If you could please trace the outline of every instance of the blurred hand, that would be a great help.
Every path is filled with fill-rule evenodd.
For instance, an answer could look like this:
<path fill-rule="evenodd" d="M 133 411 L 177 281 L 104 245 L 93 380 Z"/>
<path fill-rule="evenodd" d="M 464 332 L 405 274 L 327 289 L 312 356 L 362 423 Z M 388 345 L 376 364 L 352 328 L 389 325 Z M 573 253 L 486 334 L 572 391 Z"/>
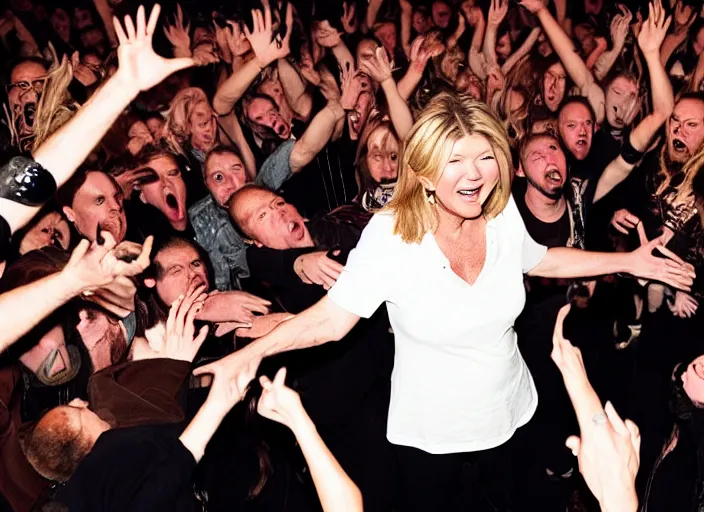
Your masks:
<path fill-rule="evenodd" d="M 673 315 L 682 318 L 690 318 L 695 315 L 698 309 L 698 301 L 688 294 L 679 290 L 676 291 L 673 303 L 668 302 L 668 306 Z"/>
<path fill-rule="evenodd" d="M 501 23 L 505 17 L 508 11 L 509 0 L 491 0 L 491 2 L 488 14 L 487 25 L 489 26 L 498 27 Z"/>
<path fill-rule="evenodd" d="M 191 53 L 190 44 L 191 46 L 190 31 L 190 22 L 184 25 L 184 18 L 182 9 L 179 3 L 177 6 L 177 10 L 173 24 L 165 23 L 163 29 L 166 37 L 172 45 L 174 49 L 174 57 L 190 57 Z"/>
<path fill-rule="evenodd" d="M 244 27 L 245 36 L 249 41 L 256 58 L 259 66 L 263 68 L 274 62 L 280 58 L 286 57 L 290 52 L 290 40 L 293 29 L 293 12 L 290 2 L 287 7 L 286 18 L 286 23 L 287 31 L 282 39 L 278 38 L 273 41 L 273 30 L 271 9 L 267 3 L 263 12 L 257 9 L 252 10 L 253 26 L 252 33 L 246 25 Z"/>
<path fill-rule="evenodd" d="M 358 27 L 358 21 L 356 15 L 356 4 L 353 2 L 349 3 L 345 2 L 343 4 L 343 14 L 341 17 L 341 22 L 344 29 L 347 34 L 352 34 L 356 32 Z"/>
<path fill-rule="evenodd" d="M 620 232 L 627 235 L 629 234 L 629 230 L 634 228 L 640 224 L 640 219 L 625 209 L 621 209 L 615 212 L 611 220 L 611 226 Z"/>
<path fill-rule="evenodd" d="M 371 77 L 374 81 L 380 84 L 387 80 L 392 78 L 391 67 L 386 50 L 382 47 L 377 47 L 373 58 L 363 60 L 359 65 L 359 70 Z"/>

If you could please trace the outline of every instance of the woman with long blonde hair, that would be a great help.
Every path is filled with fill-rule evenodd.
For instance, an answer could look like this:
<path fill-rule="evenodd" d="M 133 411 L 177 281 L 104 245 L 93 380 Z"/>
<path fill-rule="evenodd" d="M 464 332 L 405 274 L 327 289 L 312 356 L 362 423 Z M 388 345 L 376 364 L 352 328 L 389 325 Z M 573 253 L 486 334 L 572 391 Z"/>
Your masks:
<path fill-rule="evenodd" d="M 513 323 L 525 304 L 523 273 L 559 279 L 625 272 L 687 288 L 692 282 L 691 270 L 682 263 L 653 256 L 654 242 L 630 254 L 602 254 L 561 247 L 548 249 L 531 240 L 510 192 L 513 172 L 507 133 L 485 104 L 464 96 L 442 93 L 431 100 L 405 139 L 397 186 L 391 202 L 371 219 L 338 280 L 325 298 L 236 353 L 194 372 L 236 380 L 241 387 L 253 378 L 262 358 L 284 351 L 317 345 L 343 338 L 362 317 L 369 317 L 385 303 L 396 340 L 387 435 L 398 456 L 400 486 L 396 511 L 466 510 L 460 499 L 462 466 L 467 459 L 478 460 L 484 483 L 483 491 L 497 510 L 507 510 L 516 504 L 511 488 L 512 449 L 507 443 L 531 418 L 538 404 L 533 380 L 518 349 Z"/>

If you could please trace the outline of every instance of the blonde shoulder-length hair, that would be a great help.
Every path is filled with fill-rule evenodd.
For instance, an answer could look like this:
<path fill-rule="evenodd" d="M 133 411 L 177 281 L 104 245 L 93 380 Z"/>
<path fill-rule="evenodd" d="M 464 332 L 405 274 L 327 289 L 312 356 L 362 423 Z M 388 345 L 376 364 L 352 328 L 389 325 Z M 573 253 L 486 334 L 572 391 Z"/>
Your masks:
<path fill-rule="evenodd" d="M 510 197 L 513 171 L 508 138 L 502 123 L 495 118 L 486 104 L 472 99 L 467 94 L 441 93 L 434 97 L 422 112 L 404 141 L 398 179 L 394 194 L 386 209 L 394 214 L 394 233 L 400 235 L 405 243 L 419 243 L 427 232 L 435 232 L 438 223 L 437 206 L 429 197 L 419 178 L 425 178 L 434 184 L 438 182 L 451 153 L 454 143 L 465 136 L 480 135 L 486 138 L 493 150 L 499 169 L 499 180 L 483 206 L 483 215 L 489 220 L 503 211 Z"/>

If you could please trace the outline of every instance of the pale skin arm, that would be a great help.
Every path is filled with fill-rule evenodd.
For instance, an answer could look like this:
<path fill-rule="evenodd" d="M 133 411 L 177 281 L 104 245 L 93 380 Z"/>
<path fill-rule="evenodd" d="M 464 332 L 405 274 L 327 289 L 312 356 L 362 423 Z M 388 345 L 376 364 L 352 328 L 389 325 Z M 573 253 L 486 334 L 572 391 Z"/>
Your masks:
<path fill-rule="evenodd" d="M 551 14 L 545 6 L 541 4 L 539 9 L 535 13 L 540 21 L 544 31 L 568 73 L 579 89 L 581 94 L 587 98 L 597 114 L 597 123 L 602 124 L 605 114 L 605 101 L 604 94 L 578 53 L 571 39 Z M 524 0 L 523 6 L 529 1 Z"/>
<path fill-rule="evenodd" d="M 102 21 L 111 45 L 117 45 L 118 41 L 112 22 L 113 14 L 112 10 L 107 0 L 94 0 L 95 7 Z"/>
<path fill-rule="evenodd" d="M 359 317 L 341 308 L 326 296 L 320 301 L 304 311 L 283 322 L 268 334 L 260 338 L 234 353 L 216 362 L 197 368 L 193 372 L 194 376 L 222 373 L 225 378 L 236 382 L 239 387 L 244 389 L 254 377 L 260 361 L 265 357 L 287 351 L 316 346 L 332 341 L 337 341 L 343 338 L 353 327 L 359 321 Z"/>
<path fill-rule="evenodd" d="M 697 66 L 693 75 L 692 80 L 690 86 L 690 91 L 695 92 L 699 91 L 701 84 L 704 79 L 704 51 L 699 55 Z"/>
<path fill-rule="evenodd" d="M 526 39 L 519 49 L 513 52 L 505 61 L 501 68 L 502 73 L 505 75 L 511 70 L 516 63 L 529 53 L 537 41 L 540 33 L 540 28 L 536 27 L 531 31 Z"/>
<path fill-rule="evenodd" d="M 646 279 L 662 282 L 675 288 L 689 290 L 694 278 L 693 267 L 685 263 L 673 253 L 662 246 L 659 240 L 647 242 L 636 250 L 629 253 L 604 253 L 588 251 L 573 248 L 559 247 L 550 248 L 540 263 L 528 273 L 528 275 L 551 278 L 572 278 L 591 277 L 619 273 L 626 273 Z M 658 251 L 665 258 L 660 258 L 653 255 L 653 251 Z"/>
<path fill-rule="evenodd" d="M 414 119 L 406 101 L 402 98 L 392 77 L 383 81 L 381 85 L 387 100 L 389 111 L 389 116 L 398 136 L 403 141 L 413 125 Z"/>
<path fill-rule="evenodd" d="M 411 40 L 412 18 L 412 6 L 408 0 L 401 0 L 400 2 L 401 10 L 401 45 L 408 59 L 410 58 Z"/>
<path fill-rule="evenodd" d="M 594 70 L 593 69 L 599 59 L 603 56 L 606 51 L 607 46 L 604 40 L 599 39 L 595 48 L 589 55 L 585 63 L 586 67 L 590 70 Z"/>
<path fill-rule="evenodd" d="M 218 117 L 220 124 L 227 134 L 235 144 L 239 151 L 245 167 L 248 180 L 253 181 L 257 174 L 256 161 L 253 153 L 245 137 L 240 124 L 234 112 L 230 112 L 228 115 Z"/>
<path fill-rule="evenodd" d="M 375 23 L 378 13 L 383 2 L 383 0 L 370 0 L 368 4 L 364 25 L 363 23 L 362 28 L 362 32 L 367 33 L 371 30 Z"/>
<path fill-rule="evenodd" d="M 245 93 L 249 87 L 254 81 L 265 66 L 260 65 L 256 59 L 251 59 L 238 69 L 219 86 L 213 99 L 213 109 L 220 115 L 225 115 L 233 111 L 234 107 L 237 102 Z"/>
<path fill-rule="evenodd" d="M 338 101 L 330 101 L 313 119 L 301 138 L 294 144 L 289 161 L 291 170 L 294 174 L 304 167 L 313 160 L 318 153 L 324 148 L 332 136 L 337 123 L 345 117 L 345 113 Z"/>
<path fill-rule="evenodd" d="M 486 78 L 488 69 L 486 59 L 482 52 L 482 45 L 484 37 L 485 27 L 485 22 L 483 16 L 480 16 L 474 31 L 468 56 L 469 65 L 473 73 L 483 80 Z"/>
<path fill-rule="evenodd" d="M 279 78 L 283 87 L 284 93 L 287 100 L 292 109 L 304 120 L 308 120 L 311 114 L 313 103 L 312 95 L 307 91 L 306 84 L 293 66 L 285 59 L 279 59 L 277 63 Z"/>
<path fill-rule="evenodd" d="M 120 65 L 117 71 L 66 124 L 49 137 L 34 153 L 34 159 L 52 174 L 58 187 L 64 184 L 100 141 L 117 118 L 141 90 L 149 89 L 172 73 L 193 65 L 192 58 L 164 59 L 156 55 L 151 47 L 151 38 L 158 19 L 159 8 L 157 3 L 146 24 L 143 6 L 138 11 L 136 32 L 132 19 L 127 26 L 130 37 L 126 35 L 121 27 L 117 32 L 121 42 L 118 52 Z M 13 232 L 26 224 L 38 212 L 39 208 L 25 206 L 6 199 L 0 199 L 0 214 L 7 220 Z M 119 24 L 115 19 L 116 31 Z"/>

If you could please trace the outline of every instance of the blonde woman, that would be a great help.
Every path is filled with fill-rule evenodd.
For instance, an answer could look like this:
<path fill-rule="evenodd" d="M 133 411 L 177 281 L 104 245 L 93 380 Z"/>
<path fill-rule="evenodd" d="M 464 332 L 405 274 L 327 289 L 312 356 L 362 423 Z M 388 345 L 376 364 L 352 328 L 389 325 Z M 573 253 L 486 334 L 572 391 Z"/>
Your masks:
<path fill-rule="evenodd" d="M 387 207 L 372 218 L 337 282 L 324 299 L 236 353 L 194 372 L 226 376 L 239 386 L 249 383 L 263 357 L 284 351 L 317 345 L 344 337 L 361 318 L 370 316 L 385 302 L 396 341 L 387 437 L 397 451 L 399 462 L 399 511 L 455 510 L 458 506 L 462 468 L 466 458 L 474 456 L 495 470 L 482 490 L 497 489 L 491 503 L 500 511 L 510 508 L 511 452 L 503 446 L 534 414 L 537 398 L 532 378 L 519 352 L 513 325 L 524 305 L 523 273 L 559 279 L 625 272 L 687 288 L 692 282 L 692 270 L 673 255 L 665 259 L 653 257 L 654 242 L 632 253 L 604 254 L 565 248 L 546 248 L 530 239 L 510 192 L 513 172 L 506 133 L 486 105 L 463 96 L 440 94 L 429 103 L 406 138 L 395 195 Z"/>

